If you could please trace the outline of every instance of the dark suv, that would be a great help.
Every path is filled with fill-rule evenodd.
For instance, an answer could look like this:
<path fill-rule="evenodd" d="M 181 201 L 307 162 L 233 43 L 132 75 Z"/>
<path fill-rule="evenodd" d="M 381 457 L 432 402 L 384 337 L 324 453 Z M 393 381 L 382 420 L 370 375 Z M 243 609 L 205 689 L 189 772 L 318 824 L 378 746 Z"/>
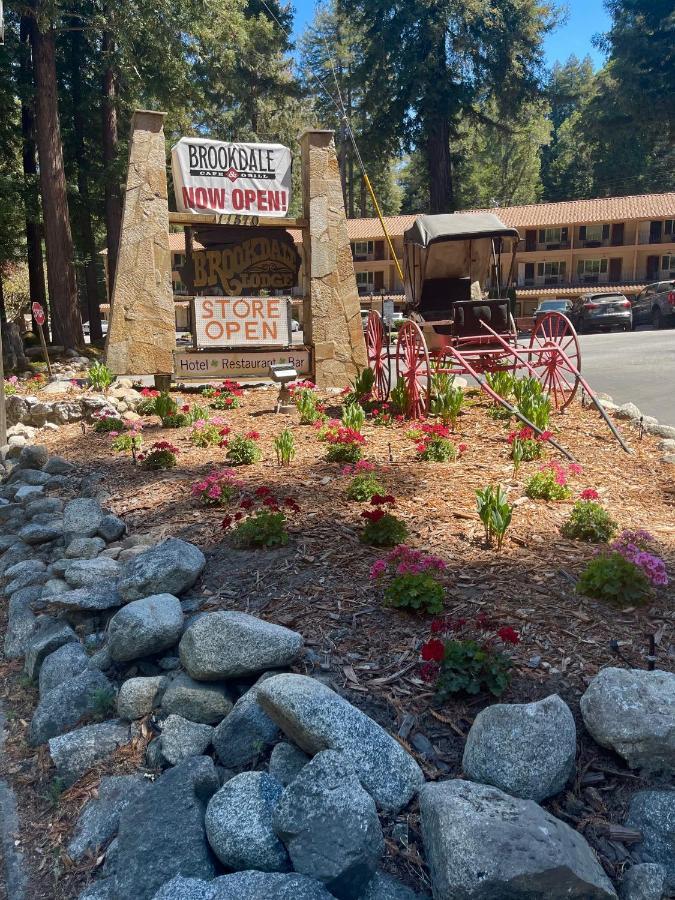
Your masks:
<path fill-rule="evenodd" d="M 608 330 L 613 327 L 617 327 L 625 331 L 633 330 L 633 317 L 630 301 L 621 293 L 594 293 L 583 295 L 579 298 L 578 309 L 578 315 L 579 331 L 583 333 L 595 330 Z"/>
<path fill-rule="evenodd" d="M 658 330 L 668 324 L 675 324 L 675 280 L 654 283 L 647 285 L 633 301 L 633 319 L 635 324 L 649 323 Z"/>

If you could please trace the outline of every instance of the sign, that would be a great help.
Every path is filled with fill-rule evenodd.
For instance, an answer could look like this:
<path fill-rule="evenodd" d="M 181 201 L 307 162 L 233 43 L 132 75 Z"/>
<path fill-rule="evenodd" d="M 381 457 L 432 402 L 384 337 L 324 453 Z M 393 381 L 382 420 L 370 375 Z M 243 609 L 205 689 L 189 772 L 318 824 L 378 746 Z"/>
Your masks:
<path fill-rule="evenodd" d="M 39 302 L 32 302 L 32 313 L 35 320 L 38 325 L 44 325 L 45 321 L 45 315 L 44 310 L 42 306 Z"/>
<path fill-rule="evenodd" d="M 264 290 L 281 290 L 290 291 L 296 285 L 300 263 L 300 257 L 290 234 L 271 229 L 266 232 L 262 229 L 255 237 L 241 238 L 228 243 L 207 244 L 204 240 L 205 249 L 193 251 L 191 265 L 189 261 L 179 270 L 184 283 L 189 285 L 196 294 L 212 288 L 225 295 L 240 296 L 245 293 L 259 293 Z"/>
<path fill-rule="evenodd" d="M 394 301 L 390 300 L 384 300 L 383 303 L 383 318 L 387 323 L 391 325 L 395 317 Z"/>
<path fill-rule="evenodd" d="M 253 346 L 283 346 L 291 343 L 292 337 L 289 333 L 289 315 L 287 299 L 275 297 L 193 297 L 194 340 L 197 347 L 207 348 Z"/>
<path fill-rule="evenodd" d="M 236 378 L 253 377 L 269 379 L 271 365 L 287 364 L 293 367 L 299 375 L 308 375 L 311 371 L 310 351 L 302 347 L 290 350 L 246 351 L 225 351 L 218 353 L 205 353 L 185 351 L 174 351 L 174 370 L 176 378 L 200 379 L 209 378 Z"/>
<path fill-rule="evenodd" d="M 200 213 L 228 213 L 274 217 L 282 217 L 287 215 L 291 194 L 292 155 L 290 149 L 278 144 L 261 144 L 229 143 L 199 138 L 183 138 L 172 148 L 172 167 L 177 211 Z"/>

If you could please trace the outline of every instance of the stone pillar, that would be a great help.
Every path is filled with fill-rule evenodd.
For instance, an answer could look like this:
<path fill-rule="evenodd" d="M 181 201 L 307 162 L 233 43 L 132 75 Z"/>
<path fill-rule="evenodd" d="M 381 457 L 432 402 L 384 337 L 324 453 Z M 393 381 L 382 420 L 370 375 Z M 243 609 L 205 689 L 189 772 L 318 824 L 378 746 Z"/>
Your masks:
<path fill-rule="evenodd" d="M 127 182 L 124 198 L 117 268 L 111 301 L 110 321 L 106 342 L 106 363 L 113 373 L 120 375 L 168 374 L 173 373 L 173 352 L 175 348 L 175 318 L 171 272 L 165 142 L 163 128 L 164 112 L 136 110 L 132 119 Z"/>
<path fill-rule="evenodd" d="M 360 314 L 360 306 L 347 227 L 339 169 L 332 130 L 307 130 L 300 136 L 302 169 L 303 215 L 309 225 L 303 232 L 306 270 L 309 277 L 309 321 L 305 323 L 305 337 L 313 351 L 313 377 L 318 387 L 345 387 L 360 369 L 367 366 L 366 350 Z"/>

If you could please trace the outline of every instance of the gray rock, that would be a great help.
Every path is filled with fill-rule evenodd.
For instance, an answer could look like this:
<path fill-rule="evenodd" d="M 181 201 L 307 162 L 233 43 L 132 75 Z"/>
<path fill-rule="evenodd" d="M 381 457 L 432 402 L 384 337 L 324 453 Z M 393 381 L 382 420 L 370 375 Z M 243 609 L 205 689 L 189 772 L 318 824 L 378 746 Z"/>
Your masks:
<path fill-rule="evenodd" d="M 64 507 L 64 501 L 56 497 L 45 497 L 27 504 L 25 508 L 25 513 L 29 519 L 39 515 L 47 514 L 54 516 L 60 516 Z"/>
<path fill-rule="evenodd" d="M 51 476 L 39 470 L 15 468 L 10 475 L 7 481 L 8 484 L 21 484 L 35 486 L 41 486 L 47 484 L 50 480 Z"/>
<path fill-rule="evenodd" d="M 19 487 L 14 496 L 15 500 L 20 501 L 24 501 L 30 499 L 35 499 L 44 494 L 44 486 L 40 485 L 23 485 Z"/>
<path fill-rule="evenodd" d="M 255 871 L 248 871 L 221 876 L 208 883 L 200 880 L 177 877 L 168 882 L 155 896 L 152 900 L 333 900 L 332 895 L 318 882 L 306 876 L 293 873 L 270 873 Z"/>
<path fill-rule="evenodd" d="M 131 738 L 129 725 L 118 720 L 110 721 L 84 726 L 62 735 L 49 739 L 49 753 L 56 767 L 57 774 L 68 786 L 76 781 L 97 763 L 108 757 L 120 747 L 128 743 Z"/>
<path fill-rule="evenodd" d="M 273 816 L 273 828 L 286 846 L 295 871 L 309 875 L 324 883 L 329 891 L 342 900 L 357 900 L 372 878 L 384 849 L 384 839 L 374 800 L 362 787 L 355 771 L 346 759 L 336 751 L 328 750 L 317 754 L 284 791 Z"/>
<path fill-rule="evenodd" d="M 45 658 L 66 643 L 78 641 L 77 636 L 71 627 L 62 622 L 54 622 L 38 630 L 27 643 L 25 655 L 25 671 L 31 679 L 36 679 L 39 675 L 40 669 Z"/>
<path fill-rule="evenodd" d="M 235 871 L 253 869 L 269 872 L 290 870 L 288 854 L 272 827 L 273 812 L 282 794 L 282 786 L 265 772 L 244 772 L 228 781 L 211 799 L 207 808 L 205 822 L 207 835 L 210 845 L 220 860 L 226 867 Z"/>
<path fill-rule="evenodd" d="M 31 522 L 21 528 L 18 535 L 24 542 L 30 545 L 35 545 L 49 542 L 57 539 L 63 535 L 63 529 L 61 520 L 56 519 L 49 523 L 39 524 L 35 522 Z"/>
<path fill-rule="evenodd" d="M 63 580 L 59 578 L 50 578 L 43 586 L 42 596 L 49 597 L 50 595 L 61 594 L 69 591 L 70 589 L 69 585 Z"/>
<path fill-rule="evenodd" d="M 108 633 L 108 645 L 112 659 L 116 661 L 128 661 L 164 651 L 175 644 L 179 639 L 182 631 L 184 616 L 178 599 L 170 594 L 157 594 L 133 601 L 117 612 L 109 622 Z"/>
<path fill-rule="evenodd" d="M 672 465 L 675 464 L 675 453 L 671 453 L 669 454 L 665 454 L 662 458 L 662 462 Z"/>
<path fill-rule="evenodd" d="M 648 425 L 645 429 L 649 434 L 661 437 L 662 438 L 671 440 L 675 439 L 675 426 L 656 424 L 654 425 Z"/>
<path fill-rule="evenodd" d="M 29 469 L 42 469 L 49 462 L 49 452 L 46 446 L 42 445 L 34 445 L 32 446 L 26 446 L 22 448 L 19 458 L 19 467 Z"/>
<path fill-rule="evenodd" d="M 44 467 L 44 471 L 52 475 L 67 475 L 72 474 L 75 470 L 75 466 L 60 456 L 52 456 Z"/>
<path fill-rule="evenodd" d="M 310 755 L 328 748 L 340 752 L 354 768 L 362 784 L 382 810 L 399 811 L 423 785 L 424 779 L 421 769 L 401 745 L 370 718 L 319 681 L 302 675 L 282 674 L 265 680 L 258 688 L 258 701 L 263 708 L 293 742 Z"/>
<path fill-rule="evenodd" d="M 238 768 L 251 764 L 264 750 L 266 746 L 275 743 L 279 736 L 279 728 L 258 703 L 258 687 L 263 681 L 259 681 L 237 701 L 231 711 L 215 730 L 212 742 L 219 760 L 225 767 Z"/>
<path fill-rule="evenodd" d="M 33 553 L 32 549 L 22 542 L 17 541 L 4 553 L 0 559 L 0 576 L 4 576 L 7 570 L 16 563 L 22 561 L 32 558 Z"/>
<path fill-rule="evenodd" d="M 586 727 L 592 736 L 601 746 L 613 749 L 623 757 L 631 768 L 637 768 L 647 773 L 661 772 L 675 773 L 675 674 L 661 670 L 649 671 L 635 669 L 631 670 L 610 667 L 604 669 L 593 679 L 579 702 Z"/>
<path fill-rule="evenodd" d="M 665 453 L 675 453 L 675 439 L 667 439 L 669 438 L 659 441 L 658 449 Z"/>
<path fill-rule="evenodd" d="M 667 873 L 665 867 L 658 864 L 645 863 L 634 865 L 625 872 L 619 894 L 621 900 L 661 900 L 664 893 Z"/>
<path fill-rule="evenodd" d="M 624 420 L 639 420 L 641 416 L 641 413 L 638 407 L 632 402 L 628 402 L 618 407 L 614 412 L 616 418 Z"/>
<path fill-rule="evenodd" d="M 112 514 L 107 514 L 102 519 L 98 529 L 99 536 L 107 542 L 117 541 L 125 532 L 126 526 L 123 520 Z"/>
<path fill-rule="evenodd" d="M 65 557 L 69 559 L 93 559 L 98 556 L 101 551 L 105 550 L 106 544 L 102 538 L 98 537 L 89 538 L 79 537 L 72 540 L 67 546 L 65 552 Z"/>
<path fill-rule="evenodd" d="M 573 716 L 568 706 L 555 694 L 537 702 L 522 704 L 494 704 L 481 711 L 476 717 L 467 737 L 463 759 L 463 770 L 471 780 L 493 785 L 514 796 L 539 802 L 560 792 L 574 771 L 576 748 L 576 730 Z"/>
<path fill-rule="evenodd" d="M 140 776 L 134 775 L 103 777 L 98 788 L 98 796 L 88 802 L 83 809 L 78 819 L 67 852 L 72 861 L 79 862 L 87 855 L 96 853 L 112 839 L 117 832 L 121 811 L 147 789 L 148 782 Z"/>
<path fill-rule="evenodd" d="M 274 777 L 285 787 L 291 783 L 310 760 L 310 757 L 297 747 L 287 742 L 282 742 L 273 747 L 269 762 L 269 773 Z"/>
<path fill-rule="evenodd" d="M 401 882 L 387 874 L 380 872 L 376 872 L 372 880 L 364 892 L 359 896 L 359 900 L 431 900 L 427 895 L 419 894 L 410 889 Z"/>
<path fill-rule="evenodd" d="M 103 878 L 89 884 L 79 896 L 77 900 L 117 900 L 115 893 L 114 878 Z"/>
<path fill-rule="evenodd" d="M 99 502 L 92 498 L 78 498 L 67 503 L 64 509 L 64 530 L 67 540 L 77 537 L 92 537 L 96 535 L 104 515 Z"/>
<path fill-rule="evenodd" d="M 47 568 L 46 564 L 43 560 L 36 558 L 30 558 L 15 563 L 6 569 L 4 576 L 11 581 L 26 574 L 33 573 L 45 573 Z M 14 593 L 8 590 L 4 593 Z"/>
<path fill-rule="evenodd" d="M 606 900 L 617 897 L 611 884 L 584 838 L 570 827 L 552 816 L 532 801 L 513 798 L 496 788 L 460 780 L 451 780 L 423 786 L 420 792 L 420 803 L 422 834 L 435 900 L 531 897 L 549 900 Z"/>
<path fill-rule="evenodd" d="M 41 587 L 29 587 L 12 595 L 9 600 L 8 611 L 8 622 L 4 640 L 4 652 L 6 657 L 12 659 L 24 656 L 28 645 L 38 628 L 38 621 L 31 608 L 31 603 L 34 598 L 38 597 L 41 591 Z"/>
<path fill-rule="evenodd" d="M 44 697 L 52 689 L 78 675 L 89 666 L 89 658 L 82 645 L 78 642 L 70 642 L 65 644 L 45 658 L 41 667 L 39 675 L 39 687 L 40 697 Z"/>
<path fill-rule="evenodd" d="M 211 726 L 192 722 L 178 715 L 170 714 L 162 725 L 162 732 L 160 738 L 160 745 L 163 757 L 172 765 L 176 765 L 188 758 L 202 755 L 212 742 L 213 730 Z"/>
<path fill-rule="evenodd" d="M 97 669 L 89 667 L 75 677 L 57 686 L 41 698 L 33 715 L 30 728 L 29 740 L 32 745 L 39 745 L 75 727 L 82 717 L 98 711 L 103 696 L 113 693 L 112 683 Z"/>
<path fill-rule="evenodd" d="M 643 862 L 658 863 L 666 868 L 669 887 L 675 888 L 675 790 L 648 790 L 635 793 L 630 802 L 626 825 L 642 831 L 643 841 L 633 847 Z"/>
<path fill-rule="evenodd" d="M 134 600 L 156 593 L 167 593 L 178 595 L 194 585 L 204 568 L 206 561 L 204 555 L 197 547 L 182 540 L 171 538 L 140 554 L 126 562 L 120 581 L 120 591 L 125 600 Z"/>
<path fill-rule="evenodd" d="M 197 682 L 184 673 L 179 673 L 171 682 L 166 691 L 162 700 L 162 711 L 169 713 L 175 713 L 194 722 L 212 725 L 221 722 L 233 708 L 233 704 L 225 685 L 210 683 Z"/>
<path fill-rule="evenodd" d="M 204 822 L 206 804 L 220 786 L 212 760 L 207 757 L 193 757 L 164 773 L 138 798 L 127 806 L 121 813 L 118 835 L 119 848 L 115 885 L 118 897 L 139 900 L 150 900 L 161 886 L 175 875 L 210 880 L 216 875 L 214 860 L 207 843 Z"/>
<path fill-rule="evenodd" d="M 120 571 L 120 565 L 117 561 L 104 557 L 100 557 L 93 559 L 77 559 L 71 562 L 70 566 L 65 570 L 64 577 L 68 584 L 75 588 L 86 587 L 97 584 L 103 579 L 116 578 Z"/>
<path fill-rule="evenodd" d="M 145 757 L 147 766 L 152 769 L 162 769 L 168 767 L 168 762 L 164 757 L 161 751 L 161 742 L 158 737 L 147 745 Z"/>
<path fill-rule="evenodd" d="M 220 611 L 200 616 L 187 628 L 180 642 L 179 653 L 184 666 L 193 679 L 208 681 L 258 673 L 270 668 L 286 666 L 296 658 L 303 645 L 302 636 L 288 629 L 236 611 Z"/>
<path fill-rule="evenodd" d="M 143 717 L 151 712 L 158 704 L 161 693 L 166 683 L 166 678 L 162 676 L 136 677 L 126 680 L 121 686 L 117 698 L 117 710 L 120 718 L 132 721 Z"/>
<path fill-rule="evenodd" d="M 86 612 L 96 612 L 115 609 L 122 605 L 123 601 L 118 592 L 115 579 L 103 579 L 96 583 L 85 587 L 72 590 L 53 592 L 47 593 L 48 581 L 45 587 L 45 592 L 41 600 L 42 605 L 55 606 L 62 609 Z"/>

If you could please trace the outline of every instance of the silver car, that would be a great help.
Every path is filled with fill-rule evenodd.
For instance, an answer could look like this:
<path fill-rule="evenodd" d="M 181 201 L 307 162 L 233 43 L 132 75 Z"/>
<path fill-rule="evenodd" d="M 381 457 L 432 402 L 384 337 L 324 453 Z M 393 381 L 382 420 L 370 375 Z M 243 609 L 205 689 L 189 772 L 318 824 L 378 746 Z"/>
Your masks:
<path fill-rule="evenodd" d="M 633 301 L 633 320 L 635 324 L 648 323 L 655 329 L 664 328 L 667 324 L 675 325 L 675 280 L 654 283 L 647 285 Z"/>

